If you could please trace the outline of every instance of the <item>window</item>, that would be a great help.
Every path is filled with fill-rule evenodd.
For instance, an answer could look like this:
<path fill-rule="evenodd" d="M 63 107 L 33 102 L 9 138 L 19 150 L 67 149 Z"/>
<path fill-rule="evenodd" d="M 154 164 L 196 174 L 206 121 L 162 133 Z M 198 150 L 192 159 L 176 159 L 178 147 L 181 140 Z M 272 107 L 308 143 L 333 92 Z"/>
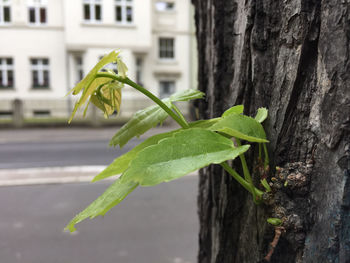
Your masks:
<path fill-rule="evenodd" d="M 173 59 L 174 57 L 174 39 L 172 38 L 160 38 L 159 41 L 159 58 L 164 59 Z"/>
<path fill-rule="evenodd" d="M 83 9 L 84 17 L 84 21 L 87 22 L 93 22 L 91 23 L 101 22 L 102 18 L 101 5 L 102 0 L 84 0 Z"/>
<path fill-rule="evenodd" d="M 50 110 L 33 110 L 33 116 L 37 118 L 48 118 L 52 115 L 51 114 Z"/>
<path fill-rule="evenodd" d="M 155 7 L 156 5 L 156 10 L 159 11 L 163 12 L 168 11 L 173 11 L 175 6 L 175 3 L 174 2 L 166 1 L 157 1 Z"/>
<path fill-rule="evenodd" d="M 13 111 L 9 110 L 7 111 L 0 111 L 0 119 L 12 119 L 13 113 Z"/>
<path fill-rule="evenodd" d="M 29 1 L 28 7 L 29 23 L 33 25 L 37 25 L 46 24 L 47 20 L 47 1 L 45 0 L 29 0 Z"/>
<path fill-rule="evenodd" d="M 74 57 L 75 63 L 75 67 L 76 73 L 75 77 L 76 83 L 80 82 L 83 78 L 84 77 L 83 66 L 83 60 L 82 56 L 78 55 L 80 56 L 76 56 Z"/>
<path fill-rule="evenodd" d="M 14 88 L 14 76 L 13 59 L 11 58 L 0 58 L 0 89 L 9 89 Z"/>
<path fill-rule="evenodd" d="M 136 83 L 142 86 L 143 86 L 143 76 L 142 71 L 143 63 L 143 59 L 140 57 L 136 57 L 136 62 L 135 60 L 136 68 Z"/>
<path fill-rule="evenodd" d="M 125 24 L 129 24 L 133 22 L 133 13 L 132 0 L 115 0 L 115 9 L 116 21 L 119 23 Z"/>
<path fill-rule="evenodd" d="M 0 0 L 0 25 L 2 24 L 6 24 L 11 22 L 10 2 L 10 1 L 11 0 Z"/>
<path fill-rule="evenodd" d="M 49 87 L 49 60 L 46 58 L 40 59 L 36 58 L 32 58 L 34 59 L 31 59 L 32 82 L 32 88 L 35 89 L 48 89 Z"/>
<path fill-rule="evenodd" d="M 174 93 L 175 91 L 175 82 L 173 81 L 160 81 L 159 83 L 160 89 L 159 94 L 160 98 L 164 98 L 168 97 Z"/>

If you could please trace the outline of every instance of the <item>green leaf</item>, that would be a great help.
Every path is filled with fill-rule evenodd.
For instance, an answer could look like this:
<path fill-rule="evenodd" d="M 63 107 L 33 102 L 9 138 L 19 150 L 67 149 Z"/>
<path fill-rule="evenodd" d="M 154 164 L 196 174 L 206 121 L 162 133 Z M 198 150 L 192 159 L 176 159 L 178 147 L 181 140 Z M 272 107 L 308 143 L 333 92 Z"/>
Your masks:
<path fill-rule="evenodd" d="M 187 89 L 189 90 L 181 91 L 180 91 L 170 96 L 169 100 L 173 102 L 178 101 L 187 101 L 195 99 L 200 99 L 204 97 L 205 95 L 204 93 L 197 90 L 191 89 Z"/>
<path fill-rule="evenodd" d="M 168 113 L 166 113 L 159 105 L 155 105 L 139 111 L 135 113 L 131 119 L 124 125 L 120 128 L 118 132 L 114 135 L 110 142 L 110 145 L 123 147 L 129 140 L 136 136 L 140 136 L 141 135 L 158 124 L 164 121 L 168 117 Z M 163 101 L 169 108 L 171 104 L 168 99 Z"/>
<path fill-rule="evenodd" d="M 239 114 L 243 113 L 244 107 L 244 105 L 238 105 L 234 106 L 225 111 L 222 115 L 222 117 L 225 117 L 232 114 L 232 113 Z"/>
<path fill-rule="evenodd" d="M 268 110 L 265 108 L 259 108 L 257 113 L 255 117 L 255 121 L 256 120 L 260 123 L 262 123 L 268 116 Z"/>
<path fill-rule="evenodd" d="M 201 120 L 189 123 L 189 126 L 192 128 L 200 128 L 207 129 L 214 125 L 216 123 L 220 120 L 222 119 L 220 118 L 212 118 L 214 119 L 205 120 Z"/>
<path fill-rule="evenodd" d="M 122 176 L 122 181 L 128 182 L 133 181 L 143 186 L 150 186 L 165 182 L 170 181 L 183 176 L 189 173 L 213 163 L 218 164 L 224 161 L 235 158 L 249 149 L 249 145 L 245 145 L 240 147 L 235 148 L 231 139 L 228 139 L 214 132 L 202 129 L 192 128 L 188 128 L 175 133 L 172 137 L 163 139 L 157 144 L 146 148 L 139 153 L 135 159 L 131 162 L 129 167 Z"/>
<path fill-rule="evenodd" d="M 135 159 L 139 152 L 149 146 L 156 144 L 161 140 L 165 138 L 171 137 L 174 133 L 179 131 L 180 130 L 176 130 L 170 132 L 154 135 L 135 147 L 130 151 L 123 155 L 117 158 L 106 168 L 91 181 L 94 182 L 116 175 L 123 173 L 129 166 L 130 162 L 134 159 Z"/>
<path fill-rule="evenodd" d="M 133 182 L 124 182 L 123 183 L 121 179 L 117 179 L 111 186 L 107 188 L 107 190 L 92 203 L 84 210 L 73 218 L 70 222 L 65 229 L 70 230 L 68 231 L 73 232 L 76 230 L 75 225 L 80 222 L 88 218 L 94 218 L 100 215 L 102 216 L 106 214 L 112 207 L 118 204 L 131 192 L 139 185 Z"/>
<path fill-rule="evenodd" d="M 234 137 L 252 142 L 268 142 L 266 139 L 266 135 L 264 130 L 261 124 L 254 119 L 245 115 L 237 114 L 232 113 L 232 114 L 225 117 L 209 128 L 209 130 L 214 131 L 218 131 Z"/>
<path fill-rule="evenodd" d="M 168 116 L 168 115 L 159 105 L 155 105 L 139 111 L 135 113 L 131 119 L 116 133 L 110 142 L 110 145 L 114 146 L 118 145 L 122 147 L 131 139 L 136 136 L 140 136 L 141 135 L 158 124 L 163 122 Z M 189 101 L 187 100 L 202 98 L 205 94 L 201 92 L 196 90 L 188 90 L 182 91 L 174 94 L 169 98 L 161 100 L 170 108 L 172 107 L 172 102 L 179 101 Z"/>

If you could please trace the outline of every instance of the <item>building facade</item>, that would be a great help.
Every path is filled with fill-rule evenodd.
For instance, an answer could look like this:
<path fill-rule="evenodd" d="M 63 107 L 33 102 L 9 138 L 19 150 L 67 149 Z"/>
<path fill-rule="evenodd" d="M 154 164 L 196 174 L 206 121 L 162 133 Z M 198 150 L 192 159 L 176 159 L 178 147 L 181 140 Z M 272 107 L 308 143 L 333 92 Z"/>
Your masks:
<path fill-rule="evenodd" d="M 193 88 L 195 74 L 193 53 L 194 47 L 193 16 L 189 0 L 73 0 L 0 0 L 0 117 L 12 114 L 12 102 L 16 99 L 23 101 L 25 118 L 46 116 L 57 117 L 67 117 L 76 99 L 66 95 L 71 88 L 91 69 L 102 56 L 115 49 L 120 49 L 122 58 L 129 68 L 128 76 L 158 96 L 165 97 L 176 91 Z M 123 91 L 122 115 L 129 116 L 135 111 L 148 105 L 149 101 L 127 86 Z"/>

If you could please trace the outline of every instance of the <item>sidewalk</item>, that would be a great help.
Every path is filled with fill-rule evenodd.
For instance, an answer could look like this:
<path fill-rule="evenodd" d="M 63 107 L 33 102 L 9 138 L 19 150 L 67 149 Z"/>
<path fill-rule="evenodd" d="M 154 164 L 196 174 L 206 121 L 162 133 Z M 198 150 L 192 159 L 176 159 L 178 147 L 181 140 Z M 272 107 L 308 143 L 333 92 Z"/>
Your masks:
<path fill-rule="evenodd" d="M 69 167 L 51 167 L 37 168 L 15 169 L 0 169 L 0 186 L 10 186 L 29 185 L 52 184 L 74 183 L 81 182 L 91 182 L 94 177 L 106 167 L 104 166 L 71 166 Z M 109 179 L 114 179 L 117 177 L 112 177 Z"/>
<path fill-rule="evenodd" d="M 103 170 L 107 166 L 72 166 L 70 167 L 54 167 L 38 168 L 16 169 L 0 169 L 0 186 L 11 186 L 30 185 L 53 184 L 77 183 L 82 182 L 91 182 L 94 177 Z M 120 175 L 117 175 L 104 179 L 104 181 L 109 180 L 113 181 Z M 194 172 L 186 176 L 193 176 L 198 174 L 198 172 Z"/>

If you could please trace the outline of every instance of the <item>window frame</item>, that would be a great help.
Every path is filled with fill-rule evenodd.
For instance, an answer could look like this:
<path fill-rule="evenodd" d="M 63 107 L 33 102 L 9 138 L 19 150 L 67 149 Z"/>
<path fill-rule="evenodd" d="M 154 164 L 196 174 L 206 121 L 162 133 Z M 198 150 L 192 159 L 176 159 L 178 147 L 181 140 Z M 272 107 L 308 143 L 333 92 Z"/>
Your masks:
<path fill-rule="evenodd" d="M 46 57 L 31 57 L 30 60 L 31 80 L 31 88 L 35 90 L 45 90 L 50 89 L 50 59 Z M 34 80 L 34 72 L 37 71 L 38 77 L 38 85 L 35 85 Z M 48 80 L 47 81 L 47 85 L 45 85 L 45 71 L 47 71 L 47 76 Z M 33 64 L 33 60 L 37 60 L 37 64 Z M 43 64 L 44 60 L 47 60 L 48 64 Z"/>
<path fill-rule="evenodd" d="M 134 1 L 132 0 L 114 0 L 115 14 L 115 22 L 119 25 L 133 25 L 134 23 Z M 117 20 L 117 8 L 120 7 L 121 9 L 121 21 Z M 130 8 L 131 10 L 131 21 L 128 21 L 127 18 L 127 8 Z"/>
<path fill-rule="evenodd" d="M 173 37 L 159 37 L 158 42 L 158 58 L 162 61 L 174 61 L 175 59 L 176 54 L 175 51 L 175 38 Z M 168 40 L 172 40 L 172 44 L 170 48 L 170 45 L 166 44 L 164 48 L 164 46 L 162 46 L 162 41 L 170 41 Z M 172 56 L 167 55 L 171 52 Z M 163 53 L 164 55 L 161 54 Z"/>
<path fill-rule="evenodd" d="M 6 3 L 5 0 L 0 0 L 0 26 L 3 25 L 7 25 L 11 24 L 12 12 L 11 3 L 12 5 L 12 0 L 8 0 Z M 5 8 L 8 8 L 9 10 L 9 21 L 5 21 Z"/>
<path fill-rule="evenodd" d="M 2 78 L 2 82 L 0 82 L 0 90 L 4 90 L 13 89 L 15 88 L 15 78 L 14 65 L 14 61 L 13 57 L 0 57 L 0 73 Z M 8 72 L 11 71 L 12 73 L 12 85 L 9 85 L 9 77 Z M 12 63 L 11 64 L 7 64 L 7 60 L 10 59 L 11 59 Z M 5 60 L 5 64 L 4 62 Z"/>
<path fill-rule="evenodd" d="M 83 19 L 84 23 L 97 24 L 98 24 L 102 23 L 103 19 L 103 1 L 101 0 L 83 0 Z M 88 20 L 85 16 L 85 6 L 87 5 L 89 9 L 90 18 Z M 96 6 L 99 6 L 100 10 L 100 19 L 96 19 Z"/>
<path fill-rule="evenodd" d="M 36 26 L 43 26 L 47 25 L 48 21 L 48 5 L 47 0 L 28 0 L 28 21 L 29 25 Z M 31 9 L 34 9 L 34 22 L 31 22 Z M 44 16 L 45 20 L 46 21 L 42 22 L 42 15 L 41 11 L 43 10 L 45 11 L 45 15 Z"/>

